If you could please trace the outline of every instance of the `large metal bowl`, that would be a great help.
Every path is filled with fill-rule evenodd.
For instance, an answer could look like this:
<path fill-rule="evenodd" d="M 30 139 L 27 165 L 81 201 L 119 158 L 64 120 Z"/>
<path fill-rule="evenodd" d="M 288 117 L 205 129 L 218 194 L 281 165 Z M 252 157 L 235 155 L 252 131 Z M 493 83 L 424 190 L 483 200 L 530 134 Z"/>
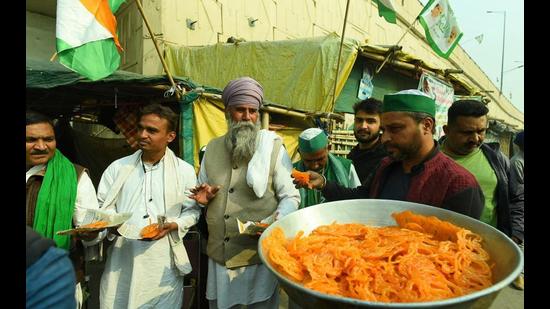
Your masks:
<path fill-rule="evenodd" d="M 488 308 L 500 290 L 507 286 L 520 274 L 523 264 L 523 256 L 518 246 L 505 235 L 491 226 L 461 214 L 443 209 L 416 203 L 388 200 L 362 199 L 364 200 L 349 200 L 326 203 L 302 209 L 286 216 L 272 224 L 262 235 L 259 242 L 259 254 L 261 259 L 266 266 L 278 279 L 281 286 L 286 292 L 291 300 L 304 308 L 426 308 Z M 404 210 L 410 210 L 418 214 L 434 216 L 470 230 L 483 237 L 483 245 L 490 255 L 495 265 L 493 269 L 493 285 L 485 289 L 459 297 L 437 301 L 409 303 L 388 303 L 364 301 L 356 299 L 325 294 L 304 287 L 288 279 L 275 270 L 263 251 L 261 244 L 264 238 L 268 236 L 275 227 L 282 227 L 287 237 L 294 237 L 298 231 L 303 230 L 306 235 L 319 226 L 329 224 L 335 221 L 339 223 L 359 223 L 376 226 L 397 225 L 391 214 Z"/>

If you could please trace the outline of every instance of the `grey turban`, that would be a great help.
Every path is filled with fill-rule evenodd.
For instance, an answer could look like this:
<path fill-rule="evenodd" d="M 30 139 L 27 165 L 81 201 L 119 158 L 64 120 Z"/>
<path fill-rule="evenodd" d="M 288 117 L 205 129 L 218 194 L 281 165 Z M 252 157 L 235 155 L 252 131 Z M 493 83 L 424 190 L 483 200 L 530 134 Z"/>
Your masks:
<path fill-rule="evenodd" d="M 253 79 L 249 77 L 243 77 L 230 81 L 224 89 L 222 95 L 222 99 L 226 107 L 231 106 L 243 104 L 254 104 L 259 109 L 262 104 L 263 100 L 263 88 L 258 82 Z"/>

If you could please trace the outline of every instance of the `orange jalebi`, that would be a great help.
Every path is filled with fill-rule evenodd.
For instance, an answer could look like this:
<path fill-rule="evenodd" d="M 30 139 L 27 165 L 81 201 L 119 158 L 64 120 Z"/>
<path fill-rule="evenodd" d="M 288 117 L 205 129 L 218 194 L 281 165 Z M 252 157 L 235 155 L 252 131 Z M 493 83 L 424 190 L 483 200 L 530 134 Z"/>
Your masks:
<path fill-rule="evenodd" d="M 98 221 L 83 225 L 78 228 L 102 228 L 107 226 L 108 224 L 108 222 L 106 221 Z"/>
<path fill-rule="evenodd" d="M 263 249 L 272 265 L 282 274 L 306 287 L 325 293 L 371 301 L 386 302 L 417 302 L 430 301 L 454 297 L 474 292 L 490 286 L 492 277 L 488 254 L 481 246 L 482 238 L 472 232 L 436 218 L 416 215 L 411 212 L 404 212 L 393 215 L 400 226 L 374 227 L 361 224 L 332 224 L 318 227 L 309 235 L 304 238 L 302 230 L 292 239 L 287 239 L 281 228 L 275 228 L 262 244 Z"/>
<path fill-rule="evenodd" d="M 144 227 L 141 231 L 140 234 L 142 238 L 152 238 L 156 236 L 160 233 L 159 225 L 156 223 L 154 223 Z"/>
<path fill-rule="evenodd" d="M 310 178 L 308 173 L 306 172 L 302 172 L 295 169 L 293 169 L 291 173 L 291 175 L 299 184 L 303 185 L 307 185 L 309 182 Z"/>

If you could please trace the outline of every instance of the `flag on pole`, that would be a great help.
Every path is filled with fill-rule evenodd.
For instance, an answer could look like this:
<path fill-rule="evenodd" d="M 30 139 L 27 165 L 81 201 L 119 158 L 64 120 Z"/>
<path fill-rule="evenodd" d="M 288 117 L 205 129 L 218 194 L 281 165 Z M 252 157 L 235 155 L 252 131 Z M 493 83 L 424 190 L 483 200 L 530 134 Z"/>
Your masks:
<path fill-rule="evenodd" d="M 479 35 L 475 37 L 476 41 L 478 41 L 479 44 L 481 44 L 484 36 L 482 33 L 481 35 Z"/>
<path fill-rule="evenodd" d="M 378 6 L 378 10 L 379 16 L 383 17 L 387 22 L 391 23 L 396 24 L 396 13 L 394 5 L 392 0 L 376 0 Z"/>
<path fill-rule="evenodd" d="M 426 38 L 429 44 L 438 55 L 446 59 L 449 57 L 463 35 L 457 23 L 454 13 L 447 0 L 430 0 L 426 5 L 419 15 L 419 21 L 425 31 Z"/>
<path fill-rule="evenodd" d="M 116 32 L 116 19 L 114 14 L 125 0 L 57 0 L 56 41 L 57 54 L 60 63 L 74 71 L 92 80 L 98 80 L 108 76 L 118 69 L 120 62 L 120 54 L 123 50 L 119 42 Z"/>

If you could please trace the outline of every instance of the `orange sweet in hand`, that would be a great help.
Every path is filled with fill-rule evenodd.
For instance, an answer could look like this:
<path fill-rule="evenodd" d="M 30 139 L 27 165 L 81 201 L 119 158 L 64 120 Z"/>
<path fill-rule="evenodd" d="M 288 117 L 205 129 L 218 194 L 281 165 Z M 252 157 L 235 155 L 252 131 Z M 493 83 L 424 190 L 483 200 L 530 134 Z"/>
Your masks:
<path fill-rule="evenodd" d="M 108 224 L 108 222 L 106 221 L 98 221 L 83 225 L 78 228 L 103 228 L 107 226 Z"/>
<path fill-rule="evenodd" d="M 157 223 L 153 223 L 145 227 L 141 230 L 140 234 L 142 238 L 152 238 L 156 236 L 160 233 L 159 227 Z"/>
<path fill-rule="evenodd" d="M 308 173 L 306 172 L 301 172 L 295 169 L 294 168 L 291 174 L 292 177 L 297 180 L 297 182 L 301 185 L 307 185 L 309 182 L 310 178 Z"/>

